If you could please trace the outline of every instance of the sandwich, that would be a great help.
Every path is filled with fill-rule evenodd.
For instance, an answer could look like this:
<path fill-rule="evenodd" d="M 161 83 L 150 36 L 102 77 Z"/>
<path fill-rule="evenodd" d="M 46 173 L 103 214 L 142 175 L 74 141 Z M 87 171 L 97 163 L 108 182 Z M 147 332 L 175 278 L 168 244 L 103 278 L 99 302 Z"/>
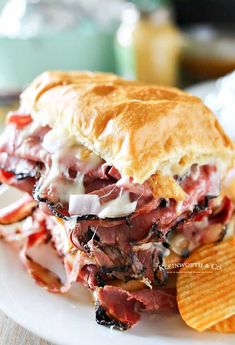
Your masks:
<path fill-rule="evenodd" d="M 173 269 L 194 251 L 204 245 L 221 241 L 233 235 L 233 204 L 230 198 L 221 191 L 221 184 L 227 172 L 234 164 L 234 145 L 209 109 L 197 98 L 175 88 L 148 85 L 126 80 L 109 73 L 69 72 L 46 72 L 39 76 L 21 95 L 19 110 L 7 114 L 6 127 L 0 138 L 0 179 L 2 183 L 22 191 L 23 197 L 0 211 L 1 235 L 7 241 L 21 241 L 20 257 L 31 275 L 42 286 L 53 293 L 66 293 L 75 282 L 83 284 L 92 292 L 96 313 L 96 320 L 99 324 L 123 330 L 136 324 L 142 312 L 159 312 L 177 308 Z M 50 244 L 63 264 L 66 275 L 64 279 L 35 260 L 30 254 L 32 249 Z M 16 224 L 14 232 L 8 230 L 10 224 Z"/>

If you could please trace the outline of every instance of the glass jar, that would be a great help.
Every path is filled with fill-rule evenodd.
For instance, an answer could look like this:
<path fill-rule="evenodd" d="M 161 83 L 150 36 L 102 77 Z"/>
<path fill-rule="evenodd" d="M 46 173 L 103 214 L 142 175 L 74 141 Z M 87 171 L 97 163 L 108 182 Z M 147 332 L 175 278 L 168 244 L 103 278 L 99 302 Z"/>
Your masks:
<path fill-rule="evenodd" d="M 137 79 L 143 82 L 167 85 L 176 85 L 178 80 L 179 60 L 182 43 L 182 37 L 180 32 L 173 23 L 172 13 L 169 7 L 161 5 L 153 10 L 138 10 L 134 4 L 129 4 L 124 10 L 122 16 L 122 21 L 116 35 L 116 39 L 115 48 L 118 73 L 127 78 Z"/>
<path fill-rule="evenodd" d="M 189 85 L 198 82 L 210 79 L 215 79 L 235 70 L 235 26 L 230 24 L 230 26 L 215 24 L 197 24 L 185 30 L 185 47 L 182 53 L 182 68 L 185 85 Z"/>
<path fill-rule="evenodd" d="M 95 0 L 91 2 L 86 1 L 68 0 L 8 0 L 0 14 L 0 97 L 2 93 L 14 94 L 18 92 L 34 78 L 45 70 L 88 70 L 115 71 L 113 40 L 118 26 L 117 22 L 120 17 L 122 0 Z M 111 5 L 115 3 L 114 10 Z"/>

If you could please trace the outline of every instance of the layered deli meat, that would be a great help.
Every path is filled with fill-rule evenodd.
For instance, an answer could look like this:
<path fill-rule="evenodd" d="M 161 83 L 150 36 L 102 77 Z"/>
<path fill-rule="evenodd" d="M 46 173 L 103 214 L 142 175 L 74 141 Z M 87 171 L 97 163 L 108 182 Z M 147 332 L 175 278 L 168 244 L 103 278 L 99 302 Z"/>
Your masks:
<path fill-rule="evenodd" d="M 221 183 L 228 170 L 234 165 L 234 146 L 208 108 L 198 99 L 174 88 L 144 85 L 134 81 L 126 81 L 112 74 L 84 72 L 57 72 L 42 73 L 22 94 L 19 111 L 7 115 L 5 131 L 0 136 L 0 165 L 1 197 L 10 189 L 12 201 L 0 210 L 0 236 L 7 241 L 17 242 L 20 248 L 20 257 L 29 273 L 39 285 L 54 293 L 66 293 L 75 282 L 83 284 L 91 291 L 95 305 L 96 320 L 99 324 L 124 330 L 137 323 L 142 312 L 159 312 L 177 309 L 175 284 L 179 265 L 193 250 L 207 243 L 214 243 L 230 236 L 233 231 L 233 203 L 221 190 Z M 52 262 L 55 258 L 62 271 Z"/>
<path fill-rule="evenodd" d="M 52 128 L 35 120 L 31 115 L 20 112 L 8 114 L 6 128 L 1 137 L 0 148 L 0 174 L 1 182 L 25 192 L 24 197 L 0 212 L 0 222 L 4 225 L 20 222 L 26 218 L 22 229 L 10 234 L 4 233 L 5 238 L 23 237 L 25 241 L 22 251 L 23 261 L 37 282 L 52 292 L 66 292 L 74 281 L 82 283 L 93 291 L 96 302 L 96 318 L 98 323 L 122 329 L 128 328 L 139 320 L 141 311 L 152 311 L 176 308 L 175 289 L 167 286 L 169 276 L 165 263 L 167 257 L 173 252 L 180 257 L 186 257 L 193 250 L 203 244 L 223 240 L 234 208 L 229 198 L 220 196 L 221 173 L 218 165 L 213 160 L 208 164 L 194 164 L 181 176 L 174 174 L 173 178 L 186 195 L 183 201 L 155 196 L 153 184 L 154 175 L 142 184 L 135 183 L 131 177 L 122 176 L 119 171 L 86 147 L 78 143 L 64 128 Z M 55 248 L 65 267 L 66 277 L 65 282 L 31 258 L 29 254 L 31 248 L 49 242 Z"/>

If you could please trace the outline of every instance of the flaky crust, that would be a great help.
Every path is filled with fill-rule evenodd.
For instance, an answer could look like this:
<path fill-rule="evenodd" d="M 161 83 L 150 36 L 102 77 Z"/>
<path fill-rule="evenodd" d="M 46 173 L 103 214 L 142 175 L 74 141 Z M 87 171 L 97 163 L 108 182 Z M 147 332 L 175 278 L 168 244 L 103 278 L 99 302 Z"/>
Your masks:
<path fill-rule="evenodd" d="M 218 160 L 225 169 L 231 165 L 234 155 L 234 146 L 232 142 L 223 131 L 216 118 L 211 112 L 199 99 L 172 87 L 150 86 L 124 80 L 112 74 L 81 72 L 46 72 L 37 78 L 26 90 L 21 97 L 22 109 L 31 113 L 34 117 L 41 116 L 45 118 L 52 127 L 66 127 L 69 133 L 78 141 L 97 154 L 119 170 L 121 174 L 133 177 L 134 182 L 142 183 L 156 172 L 170 176 L 183 174 L 195 163 L 202 164 Z"/>

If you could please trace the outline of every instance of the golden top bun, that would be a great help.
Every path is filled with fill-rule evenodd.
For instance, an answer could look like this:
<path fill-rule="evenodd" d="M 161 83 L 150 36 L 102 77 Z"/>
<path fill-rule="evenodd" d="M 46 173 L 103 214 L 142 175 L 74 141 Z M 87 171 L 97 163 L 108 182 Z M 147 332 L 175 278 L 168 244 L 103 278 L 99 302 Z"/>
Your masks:
<path fill-rule="evenodd" d="M 193 163 L 203 164 L 216 161 L 226 170 L 232 163 L 234 156 L 234 146 L 232 142 L 222 129 L 216 118 L 201 100 L 175 88 L 144 85 L 136 82 L 124 80 L 115 75 L 107 73 L 75 72 L 45 72 L 37 78 L 23 93 L 21 97 L 21 109 L 31 113 L 34 118 L 42 117 L 45 122 L 54 128 L 63 126 L 74 139 L 93 151 L 119 170 L 122 176 L 131 176 L 138 183 L 142 183 L 156 172 L 163 176 L 183 175 Z"/>

